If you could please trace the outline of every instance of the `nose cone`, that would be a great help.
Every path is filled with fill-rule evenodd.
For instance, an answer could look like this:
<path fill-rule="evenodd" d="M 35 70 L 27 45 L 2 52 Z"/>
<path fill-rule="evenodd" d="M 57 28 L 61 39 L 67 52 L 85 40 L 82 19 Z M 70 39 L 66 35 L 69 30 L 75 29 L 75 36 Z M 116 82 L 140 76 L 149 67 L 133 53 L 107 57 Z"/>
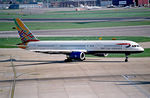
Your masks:
<path fill-rule="evenodd" d="M 141 47 L 139 47 L 138 50 L 140 52 L 144 52 L 144 49 Z"/>

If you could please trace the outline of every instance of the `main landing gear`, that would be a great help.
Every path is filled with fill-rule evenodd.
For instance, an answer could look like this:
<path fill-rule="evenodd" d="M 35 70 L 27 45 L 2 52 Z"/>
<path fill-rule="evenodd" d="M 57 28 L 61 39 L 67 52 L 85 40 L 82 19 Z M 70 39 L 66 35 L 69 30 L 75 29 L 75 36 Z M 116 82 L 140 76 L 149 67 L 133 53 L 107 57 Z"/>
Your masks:
<path fill-rule="evenodd" d="M 73 60 L 69 58 L 68 58 L 63 61 L 67 62 L 72 62 Z"/>
<path fill-rule="evenodd" d="M 72 59 L 68 57 L 63 61 L 68 62 L 77 61 L 81 61 L 85 60 L 85 58 L 83 59 Z"/>
<path fill-rule="evenodd" d="M 128 55 L 131 55 L 129 54 L 125 54 L 126 58 L 125 57 L 125 62 L 128 62 Z"/>

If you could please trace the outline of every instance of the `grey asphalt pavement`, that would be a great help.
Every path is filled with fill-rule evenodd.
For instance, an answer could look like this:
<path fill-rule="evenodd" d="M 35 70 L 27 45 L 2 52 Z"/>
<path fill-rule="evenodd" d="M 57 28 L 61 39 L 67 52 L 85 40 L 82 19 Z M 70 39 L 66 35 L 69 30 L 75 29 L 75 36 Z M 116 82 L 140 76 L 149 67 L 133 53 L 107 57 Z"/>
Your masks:
<path fill-rule="evenodd" d="M 83 62 L 72 62 L 68 63 L 64 62 L 65 55 L 51 55 L 31 52 L 26 50 L 20 49 L 14 49 L 8 48 L 10 49 L 0 49 L 0 98 L 10 98 L 10 94 L 13 92 L 12 88 L 15 88 L 14 94 L 14 98 L 150 98 L 150 70 L 149 57 L 145 58 L 129 58 L 129 62 L 124 62 L 124 58 L 111 58 L 89 57 Z M 13 82 L 13 75 L 14 73 L 11 64 L 10 60 L 10 56 L 12 56 L 13 63 L 15 67 L 16 73 L 16 79 L 15 86 L 12 86 Z"/>
<path fill-rule="evenodd" d="M 149 21 L 150 19 L 150 17 L 122 17 L 124 18 L 121 17 L 119 18 L 38 18 L 40 19 L 36 18 L 37 19 L 34 18 L 22 19 L 23 21 L 30 22 L 98 22 L 111 21 L 109 22 L 114 21 Z M 11 18 L 0 18 L 0 22 L 13 22 L 13 19 Z"/>
<path fill-rule="evenodd" d="M 85 28 L 69 29 L 62 29 L 46 30 L 32 30 L 32 32 L 33 32 L 35 36 L 45 37 L 50 36 L 149 36 L 150 38 L 150 25 L 144 25 L 140 26 L 125 26 L 115 27 L 111 27 L 95 28 Z M 0 37 L 16 37 L 18 36 L 17 31 L 0 31 Z"/>

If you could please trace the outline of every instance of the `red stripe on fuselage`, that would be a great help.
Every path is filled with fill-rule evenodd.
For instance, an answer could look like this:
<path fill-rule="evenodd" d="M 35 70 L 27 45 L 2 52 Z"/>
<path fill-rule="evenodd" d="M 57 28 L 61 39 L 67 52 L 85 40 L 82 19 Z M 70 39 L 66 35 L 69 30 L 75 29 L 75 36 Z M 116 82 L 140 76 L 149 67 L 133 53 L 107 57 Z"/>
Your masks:
<path fill-rule="evenodd" d="M 117 43 L 117 45 L 132 45 L 129 43 Z"/>

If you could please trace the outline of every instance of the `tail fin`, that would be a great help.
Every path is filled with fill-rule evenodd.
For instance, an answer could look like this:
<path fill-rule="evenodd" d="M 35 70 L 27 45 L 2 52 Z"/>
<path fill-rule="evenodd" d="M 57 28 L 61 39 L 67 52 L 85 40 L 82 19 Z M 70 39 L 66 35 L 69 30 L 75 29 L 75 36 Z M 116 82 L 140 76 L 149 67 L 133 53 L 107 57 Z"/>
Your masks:
<path fill-rule="evenodd" d="M 18 18 L 17 18 L 15 19 L 14 20 L 14 21 L 16 25 L 16 27 L 20 36 L 22 42 L 24 43 L 32 41 L 40 41 L 35 37 L 34 36 L 32 33 L 24 23 Z"/>

